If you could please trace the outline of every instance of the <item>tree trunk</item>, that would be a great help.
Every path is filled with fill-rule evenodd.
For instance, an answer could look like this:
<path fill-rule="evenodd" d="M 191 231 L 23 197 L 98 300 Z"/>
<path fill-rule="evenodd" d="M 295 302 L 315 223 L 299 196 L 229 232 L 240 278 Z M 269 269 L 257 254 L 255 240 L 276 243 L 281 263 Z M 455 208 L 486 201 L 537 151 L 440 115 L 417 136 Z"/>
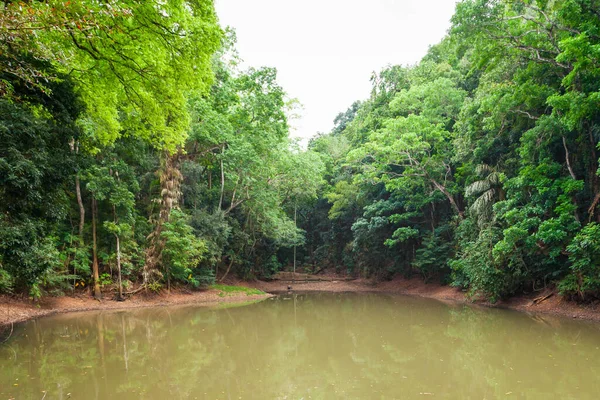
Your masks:
<path fill-rule="evenodd" d="M 498 193 L 499 201 L 503 201 L 506 200 L 506 193 L 504 189 L 500 186 L 498 186 L 497 189 Z"/>
<path fill-rule="evenodd" d="M 121 264 L 120 240 L 119 235 L 115 232 L 116 244 L 117 260 L 118 286 L 118 301 L 124 300 L 123 295 L 122 287 Z M 116 207 L 113 203 L 113 217 L 115 225 L 118 226 L 118 219 L 116 211 Z M 117 180 L 119 178 L 117 173 Z"/>
<path fill-rule="evenodd" d="M 93 263 L 92 267 L 93 275 L 93 283 L 94 285 L 93 294 L 96 299 L 101 299 L 101 294 L 99 282 L 99 269 L 97 253 L 97 235 L 96 230 L 97 208 L 97 203 L 95 197 L 92 196 L 92 234 L 93 244 L 92 248 L 93 252 Z"/>
<path fill-rule="evenodd" d="M 221 282 L 227 277 L 234 262 L 234 257 L 230 257 L 230 262 L 227 269 L 225 273 L 221 279 L 219 279 L 219 282 Z"/>
<path fill-rule="evenodd" d="M 82 246 L 84 243 L 84 238 L 83 234 L 85 221 L 85 209 L 82 198 L 80 184 L 80 180 L 78 172 L 75 178 L 77 204 L 78 202 L 80 216 L 79 223 L 79 232 L 80 242 Z"/>
<path fill-rule="evenodd" d="M 593 135 L 592 125 L 588 131 L 588 136 L 590 144 L 591 159 L 589 171 L 590 178 L 593 198 L 592 202 L 588 210 L 589 220 L 591 222 L 595 214 L 597 218 L 597 222 L 600 222 L 600 214 L 596 214 L 596 208 L 600 200 L 600 185 L 599 178 L 597 174 L 598 170 L 598 160 L 596 150 L 596 144 Z"/>
<path fill-rule="evenodd" d="M 173 154 L 163 153 L 162 167 L 159 174 L 161 187 L 160 209 L 158 217 L 155 221 L 155 227 L 153 231 L 149 236 L 150 244 L 146 251 L 146 258 L 143 270 L 143 282 L 144 286 L 148 284 L 151 279 L 164 277 L 158 269 L 161 259 L 162 251 L 166 242 L 161 236 L 164 223 L 169 221 L 171 210 L 176 207 L 179 200 L 182 175 L 179 169 L 179 152 Z"/>
<path fill-rule="evenodd" d="M 83 233 L 85 221 L 85 208 L 82 199 L 80 184 L 79 170 L 77 172 L 75 178 L 75 185 L 77 202 L 79 207 L 80 216 L 79 225 L 79 232 L 80 242 L 82 246 L 84 243 Z M 72 150 L 76 154 L 78 154 L 79 148 L 79 143 L 72 138 L 70 145 Z"/>
<path fill-rule="evenodd" d="M 170 294 L 170 287 L 171 289 L 170 280 L 170 272 L 168 267 L 167 265 L 166 269 L 167 283 L 167 293 Z"/>
<path fill-rule="evenodd" d="M 577 179 L 571 165 L 570 160 L 569 153 L 566 141 L 566 139 L 563 135 L 562 137 L 562 141 L 565 152 L 565 158 L 567 167 L 570 174 L 573 179 L 575 180 Z"/>
<path fill-rule="evenodd" d="M 577 180 L 576 176 L 572 167 L 570 160 L 570 155 L 567 144 L 565 136 L 562 136 L 562 141 L 565 152 L 565 158 L 568 171 L 573 180 Z M 576 196 L 572 196 L 572 201 L 575 206 L 574 215 L 577 221 L 580 221 L 579 212 L 578 214 L 579 206 Z"/>
<path fill-rule="evenodd" d="M 464 219 L 464 215 L 463 211 L 461 211 L 453 196 L 447 190 L 444 186 L 440 184 L 436 181 L 432 179 L 431 181 L 435 187 L 439 190 L 446 196 L 454 210 L 456 211 L 459 216 L 461 220 Z"/>
<path fill-rule="evenodd" d="M 119 236 L 115 234 L 116 240 L 117 261 L 118 283 L 118 299 L 119 301 L 123 300 L 122 282 L 121 267 L 121 261 L 120 244 L 120 240 Z"/>
<path fill-rule="evenodd" d="M 224 177 L 223 158 L 223 149 L 222 151 L 220 163 L 221 177 L 220 200 L 219 201 L 219 210 L 223 209 L 222 208 L 223 199 L 224 195 L 224 187 L 225 181 Z"/>
<path fill-rule="evenodd" d="M 296 244 L 294 244 L 293 253 L 293 274 L 294 272 L 293 282 L 295 283 L 296 263 L 296 248 L 297 248 Z M 297 229 L 297 205 L 295 202 L 294 209 L 294 220 L 295 226 Z"/>

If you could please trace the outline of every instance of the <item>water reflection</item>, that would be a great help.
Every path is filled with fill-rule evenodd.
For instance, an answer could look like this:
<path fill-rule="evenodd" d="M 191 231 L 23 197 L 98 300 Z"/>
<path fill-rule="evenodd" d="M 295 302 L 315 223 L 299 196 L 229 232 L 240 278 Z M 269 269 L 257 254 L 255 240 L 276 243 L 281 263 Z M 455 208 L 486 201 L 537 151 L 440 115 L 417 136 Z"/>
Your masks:
<path fill-rule="evenodd" d="M 243 307 L 212 309 L 189 307 L 62 315 L 30 322 L 19 327 L 9 344 L 0 348 L 0 398 L 39 399 L 46 393 L 46 399 L 393 399 L 429 398 L 467 399 L 526 398 L 596 399 L 600 389 L 600 332 L 599 325 L 552 318 L 532 317 L 514 312 L 448 305 L 428 300 L 376 294 L 291 294 Z"/>

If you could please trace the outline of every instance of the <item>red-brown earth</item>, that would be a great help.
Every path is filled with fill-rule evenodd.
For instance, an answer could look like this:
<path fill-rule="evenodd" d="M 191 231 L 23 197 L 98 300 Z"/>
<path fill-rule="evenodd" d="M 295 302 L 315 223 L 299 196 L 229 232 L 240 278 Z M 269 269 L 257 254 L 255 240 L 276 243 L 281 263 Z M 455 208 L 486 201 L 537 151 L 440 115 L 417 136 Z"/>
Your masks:
<path fill-rule="evenodd" d="M 111 299 L 111 295 L 100 301 L 94 299 L 86 293 L 75 296 L 47 297 L 36 303 L 24 297 L 0 296 L 0 327 L 10 327 L 12 324 L 34 318 L 60 313 L 97 310 L 111 310 L 186 304 L 211 305 L 227 302 L 241 302 L 266 298 L 275 293 L 287 291 L 290 285 L 295 292 L 317 291 L 334 292 L 376 292 L 417 296 L 435 299 L 446 302 L 475 304 L 492 307 L 506 308 L 531 313 L 552 314 L 572 318 L 600 321 L 600 303 L 580 304 L 568 300 L 553 291 L 518 296 L 492 304 L 488 302 L 469 298 L 466 293 L 456 288 L 435 283 L 426 283 L 420 278 L 397 278 L 391 281 L 375 282 L 364 279 L 348 280 L 344 277 L 329 276 L 319 277 L 320 281 L 305 281 L 297 280 L 293 283 L 287 280 L 261 281 L 238 281 L 232 280 L 226 283 L 260 289 L 268 294 L 251 295 L 241 292 L 223 294 L 217 289 L 211 289 L 191 292 L 186 290 L 174 290 L 170 293 L 152 294 L 138 294 L 122 302 Z"/>

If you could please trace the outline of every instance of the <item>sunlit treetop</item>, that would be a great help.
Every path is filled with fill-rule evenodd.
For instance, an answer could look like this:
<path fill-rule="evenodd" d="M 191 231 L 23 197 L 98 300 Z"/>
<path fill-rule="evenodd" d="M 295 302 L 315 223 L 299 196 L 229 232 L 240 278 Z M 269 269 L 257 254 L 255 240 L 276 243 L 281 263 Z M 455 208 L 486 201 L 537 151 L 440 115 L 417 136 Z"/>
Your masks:
<path fill-rule="evenodd" d="M 189 118 L 186 108 L 187 95 L 191 92 L 207 92 L 212 82 L 211 59 L 220 42 L 221 33 L 211 0 L 111 1 L 100 2 L 93 0 L 63 1 L 51 0 L 43 2 L 18 2 L 0 3 L 3 10 L 0 19 L 0 68 L 30 85 L 44 89 L 47 81 L 54 78 L 51 73 L 35 68 L 25 60 L 43 60 L 51 62 L 58 73 L 68 74 L 75 83 L 78 93 L 86 104 L 86 112 L 79 121 L 85 132 L 84 143 L 90 147 L 112 143 L 121 135 L 134 135 L 149 140 L 155 147 L 173 150 L 184 142 L 188 130 Z M 5 84 L 0 89 L 10 95 L 10 88 Z"/>

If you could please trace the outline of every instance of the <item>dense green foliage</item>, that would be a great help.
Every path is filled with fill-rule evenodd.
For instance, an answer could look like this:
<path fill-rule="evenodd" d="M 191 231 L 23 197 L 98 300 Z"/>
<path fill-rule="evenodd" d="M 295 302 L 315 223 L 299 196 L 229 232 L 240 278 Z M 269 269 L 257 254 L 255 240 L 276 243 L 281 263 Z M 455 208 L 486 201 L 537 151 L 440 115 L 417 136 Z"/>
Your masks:
<path fill-rule="evenodd" d="M 415 66 L 390 66 L 372 77 L 372 94 L 336 117 L 334 130 L 313 139 L 305 152 L 290 140 L 287 117 L 293 105 L 277 82 L 274 68 L 239 70 L 234 35 L 219 28 L 211 0 L 112 3 L 51 1 L 1 2 L 0 40 L 0 291 L 29 291 L 35 297 L 49 290 L 72 290 L 94 284 L 94 294 L 115 282 L 126 291 L 137 283 L 155 291 L 176 282 L 198 288 L 235 273 L 242 278 L 265 277 L 292 263 L 297 251 L 298 262 L 313 272 L 328 267 L 353 274 L 385 279 L 398 273 L 409 275 L 415 273 L 469 290 L 471 294 L 494 299 L 556 285 L 565 294 L 585 299 L 600 294 L 600 182 L 597 151 L 600 134 L 600 3 L 595 0 L 465 0 L 458 4 L 450 33 Z"/>
<path fill-rule="evenodd" d="M 370 276 L 387 277 L 395 273 L 420 272 L 425 279 L 437 278 L 493 299 L 525 291 L 534 291 L 557 282 L 562 292 L 583 297 L 600 293 L 600 265 L 597 254 L 600 189 L 597 148 L 600 135 L 600 3 L 592 0 L 517 1 L 466 0 L 458 4 L 449 35 L 430 50 L 420 63 L 412 67 L 391 66 L 374 76 L 371 97 L 340 115 L 332 132 L 314 139 L 309 147 L 325 156 L 327 186 L 316 206 L 307 209 L 302 226 L 309 230 L 306 260 L 315 265 L 325 264 Z"/>
<path fill-rule="evenodd" d="M 95 297 L 112 288 L 124 293 L 144 288 L 156 291 L 175 283 L 192 287 L 207 286 L 232 271 L 245 277 L 269 275 L 281 267 L 275 255 L 280 248 L 301 244 L 304 237 L 293 221 L 294 204 L 316 196 L 323 166 L 318 155 L 299 151 L 288 138 L 287 114 L 291 104 L 276 80 L 276 70 L 267 68 L 238 71 L 234 34 L 220 30 L 210 0 L 143 2 L 118 1 L 106 3 L 82 0 L 78 1 L 1 2 L 0 84 L 0 292 L 27 292 L 34 297 L 50 292 L 94 289 Z"/>

